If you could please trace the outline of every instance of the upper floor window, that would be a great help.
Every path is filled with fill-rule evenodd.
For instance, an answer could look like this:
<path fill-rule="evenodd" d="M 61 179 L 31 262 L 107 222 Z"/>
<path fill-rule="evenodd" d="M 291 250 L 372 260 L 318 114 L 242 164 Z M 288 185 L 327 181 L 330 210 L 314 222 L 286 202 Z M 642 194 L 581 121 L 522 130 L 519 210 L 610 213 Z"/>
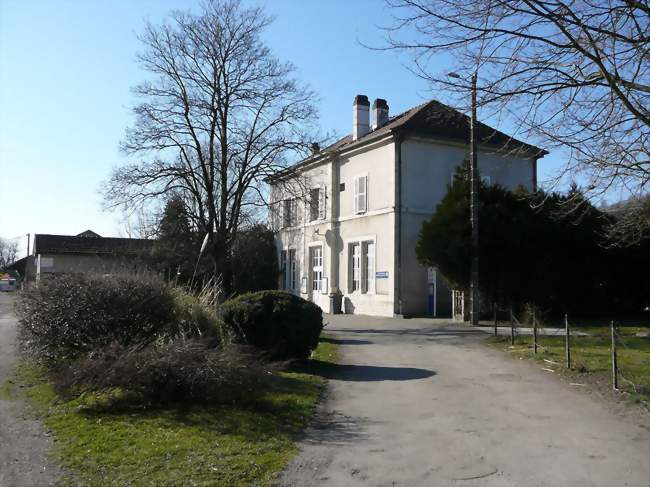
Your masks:
<path fill-rule="evenodd" d="M 325 190 L 321 187 L 316 188 L 312 188 L 310 191 L 310 197 L 309 201 L 310 207 L 310 221 L 321 220 L 325 218 Z"/>
<path fill-rule="evenodd" d="M 283 201 L 282 213 L 282 217 L 283 227 L 289 227 L 297 225 L 297 201 L 294 197 L 294 199 L 287 199 Z"/>
<path fill-rule="evenodd" d="M 354 182 L 354 213 L 357 214 L 365 213 L 367 211 L 368 180 L 368 176 L 366 175 L 355 177 Z"/>

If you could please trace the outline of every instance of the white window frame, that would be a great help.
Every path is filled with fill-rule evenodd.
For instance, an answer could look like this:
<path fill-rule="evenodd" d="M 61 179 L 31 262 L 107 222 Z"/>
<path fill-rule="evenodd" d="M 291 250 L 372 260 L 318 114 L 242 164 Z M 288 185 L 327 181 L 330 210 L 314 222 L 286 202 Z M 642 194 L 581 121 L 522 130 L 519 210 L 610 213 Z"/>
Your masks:
<path fill-rule="evenodd" d="M 368 209 L 368 191 L 369 187 L 368 180 L 368 173 L 364 173 L 358 175 L 354 177 L 353 206 L 354 214 L 363 214 L 367 213 Z M 363 182 L 364 191 L 361 193 L 361 184 L 362 180 Z"/>
<path fill-rule="evenodd" d="M 349 286 L 348 293 L 358 293 L 361 289 L 361 246 L 360 242 L 350 242 L 348 245 L 349 273 Z"/>
<path fill-rule="evenodd" d="M 324 278 L 324 251 L 322 243 L 315 243 L 308 246 L 309 251 L 308 278 L 308 291 L 312 293 L 321 292 Z M 315 261 L 314 258 L 316 257 L 315 252 L 317 248 L 321 256 Z"/>
<path fill-rule="evenodd" d="M 377 268 L 376 264 L 377 260 L 377 240 L 376 235 L 368 235 L 347 240 L 344 242 L 347 255 L 348 263 L 347 267 L 348 271 L 347 277 L 348 289 L 348 294 L 363 294 L 372 295 L 376 294 L 376 276 Z M 355 262 L 354 249 L 358 247 L 358 279 L 355 279 Z M 370 249 L 367 248 L 371 245 Z M 366 253 L 364 254 L 364 248 Z"/>
<path fill-rule="evenodd" d="M 363 294 L 374 294 L 375 286 L 375 279 L 376 267 L 375 262 L 376 258 L 375 241 L 366 240 L 366 241 L 361 242 L 361 257 L 362 261 L 361 266 L 361 277 L 362 281 L 361 286 L 361 290 Z"/>

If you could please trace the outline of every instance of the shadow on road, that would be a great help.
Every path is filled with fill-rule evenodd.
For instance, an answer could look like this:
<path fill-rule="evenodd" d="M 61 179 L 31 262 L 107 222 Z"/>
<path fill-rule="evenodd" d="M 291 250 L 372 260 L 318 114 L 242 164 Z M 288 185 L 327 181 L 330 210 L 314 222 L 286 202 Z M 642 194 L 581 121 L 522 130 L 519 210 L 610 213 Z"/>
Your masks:
<path fill-rule="evenodd" d="M 329 444 L 342 445 L 348 443 L 353 443 L 367 436 L 366 430 L 370 422 L 367 418 L 360 418 L 345 415 L 337 411 L 332 411 L 327 413 L 319 414 L 313 422 L 306 433 L 304 442 L 318 445 Z"/>
<path fill-rule="evenodd" d="M 348 339 L 342 339 L 327 337 L 321 337 L 319 341 L 329 343 L 340 345 L 368 345 L 374 342 L 366 340 Z"/>
<path fill-rule="evenodd" d="M 345 381 L 370 382 L 379 381 L 399 381 L 416 380 L 430 377 L 436 374 L 431 370 L 409 367 L 391 367 L 379 366 L 357 365 L 335 364 L 314 360 L 312 363 L 315 373 L 323 378 Z"/>

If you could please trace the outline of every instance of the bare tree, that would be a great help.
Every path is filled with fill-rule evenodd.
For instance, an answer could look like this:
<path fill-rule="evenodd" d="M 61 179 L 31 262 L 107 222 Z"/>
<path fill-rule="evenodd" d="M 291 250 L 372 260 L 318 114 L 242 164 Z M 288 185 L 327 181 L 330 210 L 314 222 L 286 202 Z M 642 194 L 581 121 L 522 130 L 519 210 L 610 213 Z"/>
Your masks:
<path fill-rule="evenodd" d="M 17 241 L 13 240 L 4 239 L 0 238 L 0 270 L 4 269 L 9 265 L 16 261 L 18 253 L 18 245 Z"/>
<path fill-rule="evenodd" d="M 175 10 L 163 25 L 146 24 L 141 40 L 145 49 L 137 58 L 150 77 L 133 90 L 141 101 L 134 107 L 135 123 L 127 132 L 121 148 L 127 154 L 140 157 L 142 161 L 115 169 L 105 188 L 107 205 L 131 208 L 172 193 L 180 195 L 197 230 L 210 235 L 207 252 L 214 264 L 215 273 L 221 274 L 226 292 L 231 284 L 230 254 L 232 243 L 243 220 L 267 204 L 262 182 L 264 178 L 287 166 L 289 155 L 308 149 L 312 138 L 306 135 L 315 125 L 314 94 L 293 77 L 294 67 L 277 59 L 259 37 L 272 20 L 258 7 L 244 8 L 238 0 L 208 0 L 198 15 Z"/>
<path fill-rule="evenodd" d="M 647 108 L 650 97 L 649 30 L 650 8 L 646 1 L 618 0 L 474 0 L 386 0 L 394 14 L 394 23 L 387 28 L 388 49 L 406 50 L 413 55 L 414 71 L 437 87 L 445 89 L 459 107 L 468 99 L 469 79 L 478 70 L 479 104 L 493 120 L 505 116 L 526 136 L 535 138 L 548 148 L 561 148 L 567 151 L 567 162 L 549 185 L 552 190 L 572 180 L 579 181 L 585 197 L 596 200 L 614 195 L 639 199 L 647 194 L 650 177 L 649 142 L 650 113 Z M 457 79 L 437 70 L 435 63 L 446 56 L 453 61 Z M 650 220 L 639 213 L 636 219 L 650 231 Z"/>

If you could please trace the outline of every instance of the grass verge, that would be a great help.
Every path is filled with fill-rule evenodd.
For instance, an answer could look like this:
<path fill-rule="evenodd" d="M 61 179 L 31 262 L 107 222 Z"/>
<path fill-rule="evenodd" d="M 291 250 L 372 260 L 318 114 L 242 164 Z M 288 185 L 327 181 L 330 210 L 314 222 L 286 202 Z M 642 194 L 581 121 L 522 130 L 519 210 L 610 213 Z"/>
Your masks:
<path fill-rule="evenodd" d="M 603 390 L 612 388 L 611 341 L 611 333 L 609 327 L 580 327 L 576 331 L 589 333 L 589 336 L 571 336 L 570 345 L 572 366 L 570 370 L 565 367 L 565 336 L 538 336 L 538 353 L 534 354 L 532 336 L 517 336 L 512 346 L 509 337 L 493 337 L 489 339 L 492 345 L 517 357 L 536 361 L 555 372 L 567 377 L 576 383 L 592 385 Z M 650 338 L 637 336 L 638 333 L 650 332 L 650 328 L 629 327 L 617 329 L 617 358 L 619 374 L 619 388 L 631 402 L 642 404 L 650 410 Z"/>
<path fill-rule="evenodd" d="M 54 434 L 57 440 L 54 456 L 72 473 L 66 482 L 72 485 L 153 485 L 160 486 L 183 485 L 270 485 L 296 452 L 295 439 L 311 418 L 325 382 L 319 375 L 316 367 L 336 359 L 335 345 L 325 339 L 314 352 L 312 359 L 301 364 L 298 372 L 286 372 L 270 376 L 265 390 L 255 400 L 245 404 L 194 405 L 161 409 L 103 409 L 95 407 L 104 399 L 92 393 L 69 401 L 58 398 L 41 369 L 31 364 L 24 363 L 17 368 L 17 381 L 37 415 Z"/>

